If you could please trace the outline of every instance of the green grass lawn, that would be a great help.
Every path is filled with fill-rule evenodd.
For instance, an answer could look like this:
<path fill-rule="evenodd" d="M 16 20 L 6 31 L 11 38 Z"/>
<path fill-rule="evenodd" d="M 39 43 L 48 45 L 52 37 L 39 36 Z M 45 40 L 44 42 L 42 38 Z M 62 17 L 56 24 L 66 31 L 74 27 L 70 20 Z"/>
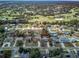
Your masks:
<path fill-rule="evenodd" d="M 34 21 L 45 22 L 43 21 L 50 22 L 51 23 L 56 21 L 54 17 L 55 16 L 63 16 L 63 18 L 64 16 L 63 21 L 69 21 L 73 19 L 78 19 L 78 17 L 74 17 L 72 16 L 79 12 L 79 8 L 74 8 L 70 10 L 71 13 L 60 14 L 52 16 L 47 16 L 37 15 L 31 16 L 31 20 L 28 21 L 31 22 L 36 22 Z M 8 10 L 7 12 L 1 13 L 0 20 L 8 18 L 6 19 L 11 20 L 19 15 L 20 15 L 19 12 Z M 0 11 L 2 12 L 2 8 Z M 12 12 L 12 13 L 11 14 L 11 12 Z M 17 13 L 14 13 L 15 12 Z M 59 20 L 58 19 L 58 21 L 59 21 Z"/>

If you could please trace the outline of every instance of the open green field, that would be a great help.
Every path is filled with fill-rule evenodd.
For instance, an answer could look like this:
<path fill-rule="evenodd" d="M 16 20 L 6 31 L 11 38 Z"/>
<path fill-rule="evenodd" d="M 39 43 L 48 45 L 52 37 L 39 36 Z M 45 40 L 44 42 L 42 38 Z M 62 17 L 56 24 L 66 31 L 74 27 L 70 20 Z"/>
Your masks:
<path fill-rule="evenodd" d="M 52 16 L 45 16 L 37 15 L 35 16 L 31 16 L 31 20 L 29 20 L 29 22 L 33 22 L 37 21 L 42 22 L 47 21 L 45 22 L 50 22 L 54 21 L 54 17 Z"/>
<path fill-rule="evenodd" d="M 42 15 L 35 15 L 35 16 L 31 16 L 31 20 L 29 20 L 29 22 L 35 22 L 36 21 L 44 22 L 45 20 L 46 22 L 50 22 L 51 23 L 51 22 L 55 22 L 55 21 L 70 21 L 71 20 L 77 19 L 78 21 L 79 17 L 76 17 L 74 15 L 79 12 L 79 8 L 76 9 L 74 8 L 69 11 L 70 13 L 65 13 L 65 14 L 58 14 L 53 16 L 42 16 Z M 62 19 L 62 20 L 59 20 Z M 58 17 L 58 18 L 57 18 Z M 57 19 L 57 20 L 56 19 Z"/>
<path fill-rule="evenodd" d="M 49 16 L 45 16 L 36 14 L 38 15 L 31 15 L 26 17 L 26 18 L 30 18 L 31 19 L 27 21 L 31 22 L 36 22 L 34 21 L 44 22 L 45 21 L 51 23 L 57 21 L 69 21 L 75 19 L 77 19 L 78 21 L 79 17 L 77 17 L 73 16 L 77 13 L 79 13 L 79 8 L 74 8 L 70 10 L 69 13 L 62 14 L 58 14 L 51 16 L 53 15 Z M 14 20 L 14 18 L 21 17 L 21 15 L 18 11 L 12 10 L 6 10 L 8 11 L 3 10 L 6 12 L 2 12 L 3 8 L 1 11 L 0 9 L 0 14 L 1 12 L 0 16 L 0 20 Z M 25 14 L 23 14 L 24 12 L 22 10 L 22 17 L 23 16 L 25 16 Z"/>

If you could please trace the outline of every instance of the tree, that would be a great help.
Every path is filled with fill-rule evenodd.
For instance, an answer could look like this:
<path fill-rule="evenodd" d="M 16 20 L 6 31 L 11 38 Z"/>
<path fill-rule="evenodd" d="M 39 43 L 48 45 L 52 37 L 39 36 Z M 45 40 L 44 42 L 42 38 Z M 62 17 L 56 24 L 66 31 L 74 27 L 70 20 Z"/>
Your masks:
<path fill-rule="evenodd" d="M 30 48 L 24 49 L 26 48 L 20 47 L 18 51 L 20 54 L 23 53 L 25 54 L 30 52 L 32 50 Z"/>
<path fill-rule="evenodd" d="M 30 52 L 31 50 L 31 48 L 26 48 L 28 49 L 24 49 L 24 53 Z"/>
<path fill-rule="evenodd" d="M 19 40 L 18 39 L 16 46 L 20 46 L 20 48 L 23 44 L 23 41 Z"/>
<path fill-rule="evenodd" d="M 12 51 L 9 49 L 3 51 L 4 58 L 10 58 L 11 56 Z"/>
<path fill-rule="evenodd" d="M 71 30 L 70 36 L 72 36 L 73 33 L 74 35 L 74 30 Z"/>
<path fill-rule="evenodd" d="M 39 49 L 35 48 L 37 49 L 31 49 L 30 53 L 30 57 L 33 58 L 40 58 L 40 53 Z"/>
<path fill-rule="evenodd" d="M 18 51 L 20 52 L 18 53 L 22 53 L 24 49 L 22 48 L 24 47 L 20 47 Z"/>
<path fill-rule="evenodd" d="M 4 33 L 4 27 L 2 26 L 0 26 L 0 33 Z"/>
<path fill-rule="evenodd" d="M 59 48 L 52 50 L 49 51 L 49 57 L 55 57 L 61 55 L 61 53 L 64 51 L 61 49 L 57 49 Z"/>

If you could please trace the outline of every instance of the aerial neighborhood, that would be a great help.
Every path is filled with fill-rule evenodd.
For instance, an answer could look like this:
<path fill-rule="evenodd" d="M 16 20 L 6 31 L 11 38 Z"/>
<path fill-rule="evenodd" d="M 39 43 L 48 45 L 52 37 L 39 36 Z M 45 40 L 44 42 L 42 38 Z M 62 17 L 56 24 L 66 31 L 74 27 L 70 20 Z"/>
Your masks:
<path fill-rule="evenodd" d="M 79 5 L 75 4 L 77 3 L 71 4 L 34 4 L 18 3 L 4 3 L 0 2 L 0 58 L 78 58 L 79 56 Z"/>

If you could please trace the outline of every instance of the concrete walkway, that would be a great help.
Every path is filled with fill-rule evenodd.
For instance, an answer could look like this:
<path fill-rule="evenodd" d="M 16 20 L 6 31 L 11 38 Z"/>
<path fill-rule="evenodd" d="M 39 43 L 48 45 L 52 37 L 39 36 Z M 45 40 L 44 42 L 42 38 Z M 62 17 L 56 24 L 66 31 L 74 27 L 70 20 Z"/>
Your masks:
<path fill-rule="evenodd" d="M 14 47 L 16 47 L 17 40 L 15 40 L 15 42 L 13 46 Z"/>
<path fill-rule="evenodd" d="M 38 47 L 41 47 L 41 44 L 39 40 L 38 43 Z"/>
<path fill-rule="evenodd" d="M 50 47 L 49 42 L 47 42 L 47 47 Z"/>
<path fill-rule="evenodd" d="M 65 46 L 63 42 L 59 43 L 61 44 L 62 48 L 65 48 Z"/>
<path fill-rule="evenodd" d="M 73 43 L 71 44 L 75 47 L 77 47 L 75 43 Z"/>
<path fill-rule="evenodd" d="M 26 45 L 26 41 L 22 42 L 24 43 L 23 46 L 24 47 L 26 47 L 25 43 Z"/>

